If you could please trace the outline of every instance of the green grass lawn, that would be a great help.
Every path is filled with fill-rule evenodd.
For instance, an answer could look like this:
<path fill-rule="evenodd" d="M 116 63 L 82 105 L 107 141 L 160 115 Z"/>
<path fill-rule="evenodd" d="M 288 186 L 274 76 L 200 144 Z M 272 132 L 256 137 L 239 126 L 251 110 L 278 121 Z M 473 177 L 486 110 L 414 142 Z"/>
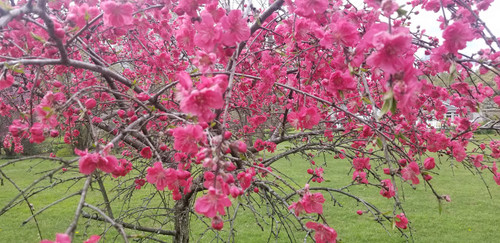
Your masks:
<path fill-rule="evenodd" d="M 440 213 L 438 202 L 428 187 L 422 183 L 414 190 L 406 184 L 398 183 L 398 186 L 404 185 L 404 197 L 403 201 L 407 216 L 411 222 L 411 233 L 416 242 L 497 242 L 500 237 L 500 220 L 496 213 L 500 211 L 500 187 L 495 184 L 490 173 L 484 173 L 486 183 L 491 191 L 491 198 L 480 176 L 472 174 L 459 163 L 451 170 L 448 161 L 443 161 L 440 165 L 439 176 L 434 176 L 432 183 L 439 194 L 449 194 L 452 202 L 442 204 L 442 212 Z M 341 242 L 405 242 L 400 233 L 386 221 L 386 230 L 368 214 L 360 216 L 356 214 L 356 210 L 365 210 L 364 206 L 345 196 L 333 193 L 336 203 L 329 194 L 323 193 L 326 198 L 324 215 L 330 224 L 338 233 Z M 271 218 L 259 222 L 263 229 L 257 225 L 250 209 L 238 210 L 238 216 L 233 226 L 236 242 L 266 242 L 270 238 L 270 242 L 289 242 L 285 229 L 274 223 Z M 23 202 L 0 217 L 0 242 L 39 242 L 38 231 L 34 220 L 21 227 L 22 222 L 31 215 L 27 202 Z M 55 232 L 64 232 L 72 219 L 79 196 L 75 196 L 59 204 L 36 217 L 44 239 L 55 239 Z M 41 162 L 35 160 L 22 162 L 2 168 L 2 171 L 22 188 L 27 186 L 45 170 L 57 167 L 53 162 Z M 316 186 L 324 186 L 339 188 L 350 183 L 352 175 L 350 161 L 334 159 L 332 155 L 325 155 L 325 183 L 311 183 L 311 187 Z M 36 211 L 60 198 L 78 191 L 81 187 L 83 180 L 74 184 L 69 182 L 40 193 L 28 200 Z M 292 178 L 302 187 L 307 181 L 306 171 L 310 163 L 298 156 L 292 156 L 288 161 L 284 159 L 273 164 L 277 171 Z M 376 205 L 383 212 L 392 211 L 394 202 L 381 196 L 378 189 L 361 185 L 350 187 L 349 193 L 355 194 Z M 81 218 L 75 242 L 80 242 L 92 234 L 99 233 L 104 227 L 108 229 L 110 225 Z M 205 232 L 205 224 L 192 215 L 192 238 L 201 242 L 209 242 L 215 233 L 211 231 Z M 4 177 L 0 192 L 0 208 L 9 202 L 11 198 L 17 194 L 17 189 Z M 144 200 L 156 190 L 150 185 L 134 192 L 130 205 L 144 205 Z M 102 200 L 97 188 L 92 188 L 88 196 L 89 202 L 97 204 Z M 114 228 L 110 228 L 104 242 L 120 241 Z M 303 242 L 305 233 L 294 231 L 292 238 L 299 242 Z M 222 239 L 227 239 L 230 226 L 226 221 L 224 230 L 219 233 Z M 257 212 L 266 215 L 267 206 L 263 204 L 256 208 Z M 80 174 L 68 171 L 62 178 L 72 178 Z M 280 232 L 277 239 L 270 235 L 272 227 Z M 155 222 L 144 218 L 142 223 L 154 226 Z M 145 235 L 139 232 L 127 231 L 127 233 L 141 237 Z M 113 209 L 116 215 L 122 210 L 118 204 Z M 153 201 L 148 206 L 161 205 L 160 201 Z M 38 186 L 46 186 L 52 183 L 47 180 Z M 113 183 L 106 181 L 105 186 L 110 189 Z M 323 163 L 323 158 L 317 157 L 317 163 Z M 170 241 L 170 237 L 159 237 L 165 241 Z M 230 208 L 232 216 L 234 207 Z M 85 211 L 92 213 L 87 207 Z M 233 199 L 233 205 L 238 204 Z M 128 179 L 134 178 L 132 174 Z"/>

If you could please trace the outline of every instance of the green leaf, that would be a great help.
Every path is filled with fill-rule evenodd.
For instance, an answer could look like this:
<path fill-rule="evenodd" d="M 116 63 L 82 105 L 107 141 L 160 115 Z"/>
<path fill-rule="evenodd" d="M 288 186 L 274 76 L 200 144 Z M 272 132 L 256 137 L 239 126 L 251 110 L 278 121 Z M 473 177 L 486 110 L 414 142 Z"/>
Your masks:
<path fill-rule="evenodd" d="M 406 16 L 407 15 L 407 11 L 402 8 L 400 8 L 398 10 L 397 9 L 398 17 Z"/>
<path fill-rule="evenodd" d="M 382 107 L 381 112 L 382 112 L 381 116 L 385 115 L 391 108 L 392 106 L 392 99 L 387 99 L 389 100 L 385 100 Z"/>
<path fill-rule="evenodd" d="M 390 109 L 392 114 L 396 113 L 397 103 L 397 102 L 393 96 L 392 101 L 392 105 Z"/>
<path fill-rule="evenodd" d="M 88 22 L 90 18 L 90 16 L 87 10 L 85 13 L 85 14 L 84 18 L 86 22 Z"/>
<path fill-rule="evenodd" d="M 396 105 L 396 100 L 394 99 L 394 95 L 392 91 L 393 90 L 389 90 L 384 96 L 384 102 L 381 111 L 381 116 L 385 115 L 389 110 L 394 114 L 396 111 L 397 106 Z"/>
<path fill-rule="evenodd" d="M 382 140 L 379 138 L 376 139 L 376 143 L 380 149 L 381 147 L 382 149 L 383 145 Z"/>
<path fill-rule="evenodd" d="M 30 33 L 33 38 L 38 41 L 42 43 L 43 44 L 47 43 L 46 42 L 46 40 L 42 37 L 38 35 L 36 35 L 36 34 L 32 32 Z"/>
<path fill-rule="evenodd" d="M 10 70 L 17 73 L 24 73 L 24 70 L 22 65 L 18 63 L 17 63 L 13 65 L 4 64 L 5 67 Z"/>
<path fill-rule="evenodd" d="M 364 103 L 369 104 L 371 105 L 372 103 L 369 99 L 368 97 L 364 96 L 362 99 Z"/>
<path fill-rule="evenodd" d="M 410 142 L 409 138 L 408 138 L 403 134 L 402 133 L 398 133 L 396 136 L 403 139 L 404 140 L 408 142 L 409 140 Z"/>

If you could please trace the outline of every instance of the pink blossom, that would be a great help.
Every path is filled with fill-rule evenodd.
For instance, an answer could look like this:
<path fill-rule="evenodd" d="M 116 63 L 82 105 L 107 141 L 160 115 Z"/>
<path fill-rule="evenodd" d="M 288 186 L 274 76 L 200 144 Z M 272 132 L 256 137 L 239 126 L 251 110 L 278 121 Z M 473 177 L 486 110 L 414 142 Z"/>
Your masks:
<path fill-rule="evenodd" d="M 116 1 L 110 0 L 111 1 L 102 2 L 101 7 L 104 12 L 103 18 L 104 22 L 104 25 L 111 27 L 119 27 L 129 25 L 133 23 L 133 16 L 132 16 L 134 9 L 132 3 L 118 4 Z"/>
<path fill-rule="evenodd" d="M 489 145 L 491 149 L 492 153 L 491 154 L 492 157 L 497 159 L 500 158 L 500 140 L 492 140 Z"/>
<path fill-rule="evenodd" d="M 101 237 L 97 235 L 92 235 L 89 239 L 83 242 L 84 243 L 98 243 Z"/>
<path fill-rule="evenodd" d="M 243 194 L 243 190 L 241 190 L 237 187 L 233 185 L 232 187 L 231 185 L 230 192 L 230 193 L 233 198 L 237 198 L 239 196 Z"/>
<path fill-rule="evenodd" d="M 325 90 L 334 95 L 340 98 L 339 93 L 341 91 L 352 91 L 356 89 L 356 82 L 352 77 L 347 70 L 343 72 L 339 71 L 335 71 L 330 75 L 328 80 L 323 80 L 322 83 L 325 88 Z"/>
<path fill-rule="evenodd" d="M 197 116 L 200 122 L 207 122 L 213 119 L 215 115 L 212 113 L 211 109 L 218 109 L 222 108 L 224 104 L 224 100 L 222 99 L 222 95 L 225 90 L 227 86 L 225 78 L 218 76 L 212 78 L 202 77 L 197 89 L 189 92 L 185 92 L 184 96 L 181 100 L 180 107 L 183 112 L 190 113 Z"/>
<path fill-rule="evenodd" d="M 395 196 L 395 189 L 390 179 L 386 179 L 381 181 L 382 189 L 380 190 L 380 194 L 384 197 L 388 198 L 389 199 Z"/>
<path fill-rule="evenodd" d="M 265 142 L 260 139 L 256 139 L 256 141 L 254 143 L 254 147 L 257 151 L 261 151 L 265 149 L 266 145 Z"/>
<path fill-rule="evenodd" d="M 40 243 L 71 243 L 71 238 L 66 234 L 57 233 L 56 235 L 56 239 L 55 241 L 45 240 L 40 241 Z"/>
<path fill-rule="evenodd" d="M 287 208 L 290 210 L 294 209 L 294 213 L 297 217 L 303 212 L 305 212 L 304 205 L 303 207 L 302 201 L 297 201 L 299 202 L 294 202 Z"/>
<path fill-rule="evenodd" d="M 261 116 L 255 116 L 248 118 L 247 119 L 250 124 L 254 127 L 257 127 L 267 121 L 267 117 L 263 115 L 259 115 Z"/>
<path fill-rule="evenodd" d="M 241 141 L 237 141 L 236 143 L 237 143 L 238 152 L 242 153 L 246 153 L 247 151 L 247 146 L 245 142 Z"/>
<path fill-rule="evenodd" d="M 45 140 L 44 131 L 45 130 L 43 124 L 38 123 L 34 123 L 30 130 L 31 135 L 30 142 L 38 143 L 42 143 Z"/>
<path fill-rule="evenodd" d="M 312 180 L 317 182 L 320 183 L 324 181 L 323 175 L 324 171 L 325 170 L 321 167 L 317 168 L 315 168 L 315 178 L 312 179 Z"/>
<path fill-rule="evenodd" d="M 453 155 L 458 162 L 462 162 L 467 156 L 464 146 L 462 145 L 457 141 L 452 141 L 451 144 L 452 152 L 453 150 Z"/>
<path fill-rule="evenodd" d="M 455 54 L 460 50 L 466 48 L 467 42 L 474 39 L 473 31 L 468 24 L 458 21 L 457 21 L 450 25 L 446 28 L 443 33 L 443 37 L 445 40 L 443 44 L 448 52 Z"/>
<path fill-rule="evenodd" d="M 419 165 L 414 161 L 410 163 L 409 163 L 407 167 L 403 168 L 401 171 L 402 178 L 405 180 L 411 180 L 414 185 L 419 184 L 419 181 L 418 176 L 420 173 Z"/>
<path fill-rule="evenodd" d="M 387 175 L 390 175 L 391 173 L 391 172 L 390 168 L 383 168 L 383 173 Z"/>
<path fill-rule="evenodd" d="M 303 197 L 301 201 L 303 206 L 306 213 L 315 213 L 322 214 L 323 212 L 323 207 L 322 207 L 325 200 L 322 194 L 318 192 L 319 193 L 310 194 L 312 193 L 306 193 Z"/>
<path fill-rule="evenodd" d="M 353 178 L 352 176 L 353 181 L 364 184 L 368 184 L 368 181 L 366 177 L 367 173 L 363 171 L 359 171 L 355 170 L 353 173 Z"/>
<path fill-rule="evenodd" d="M 181 17 L 182 24 L 176 32 L 175 37 L 177 41 L 179 47 L 185 49 L 188 53 L 192 54 L 193 53 L 194 43 L 193 38 L 194 40 L 195 31 L 191 23 L 190 18 L 183 18 Z"/>
<path fill-rule="evenodd" d="M 200 4 L 206 3 L 206 1 L 204 0 L 180 0 L 178 5 L 175 10 L 175 14 L 176 13 L 180 16 L 184 14 L 185 13 L 190 16 L 192 17 L 196 17 L 197 15 L 197 10 Z"/>
<path fill-rule="evenodd" d="M 405 54 L 410 50 L 412 38 L 407 29 L 400 28 L 393 31 L 393 35 L 385 31 L 382 31 L 375 35 L 373 41 L 376 51 L 367 58 L 367 63 L 372 66 L 381 68 L 386 74 L 393 74 L 399 71 L 410 62 L 411 64 L 413 60 L 411 55 L 406 56 Z"/>
<path fill-rule="evenodd" d="M 226 15 L 226 11 L 225 9 L 218 6 L 218 1 L 212 1 L 210 4 L 210 2 L 205 5 L 205 9 L 212 15 L 215 22 L 219 22 L 220 21 L 222 17 Z"/>
<path fill-rule="evenodd" d="M 143 148 L 142 149 L 140 152 L 140 153 L 143 158 L 150 159 L 152 156 L 152 152 L 150 147 L 148 146 Z"/>
<path fill-rule="evenodd" d="M 89 7 L 87 3 L 85 3 L 79 6 L 77 5 L 74 5 L 69 8 L 69 12 L 66 18 L 66 20 L 73 22 L 74 24 L 80 28 L 84 27 L 86 24 L 98 15 L 99 15 L 99 9 L 96 7 Z"/>
<path fill-rule="evenodd" d="M 401 229 L 406 229 L 408 224 L 408 220 L 404 214 L 405 213 L 400 213 L 402 214 L 396 215 L 396 217 L 394 219 L 396 227 L 397 227 Z"/>
<path fill-rule="evenodd" d="M 435 166 L 435 161 L 433 157 L 428 157 L 430 158 L 426 158 L 424 162 L 424 168 L 428 170 L 432 170 Z"/>
<path fill-rule="evenodd" d="M 439 133 L 435 133 L 435 131 L 431 131 L 433 132 L 428 132 L 424 134 L 424 137 L 427 142 L 427 150 L 430 152 L 436 152 L 447 148 L 450 141 L 443 132 Z"/>
<path fill-rule="evenodd" d="M 500 106 L 500 96 L 495 96 L 493 99 L 494 102 L 499 106 Z"/>
<path fill-rule="evenodd" d="M 85 108 L 87 108 L 89 110 L 93 109 L 97 104 L 95 99 L 91 98 L 90 98 L 86 100 L 85 103 Z"/>
<path fill-rule="evenodd" d="M 479 168 L 482 167 L 482 163 L 481 162 L 483 161 L 484 157 L 482 154 L 479 154 L 475 156 L 471 156 L 473 157 L 473 162 L 475 167 Z"/>
<path fill-rule="evenodd" d="M 200 214 L 202 214 L 209 218 L 215 217 L 218 213 L 221 215 L 225 215 L 225 207 L 231 206 L 231 202 L 227 196 L 220 193 L 217 193 L 215 189 L 211 186 L 208 193 L 200 198 L 197 199 L 195 203 L 195 211 Z"/>
<path fill-rule="evenodd" d="M 196 57 L 193 61 L 193 64 L 197 66 L 203 74 L 204 73 L 211 71 L 214 64 L 216 64 L 217 60 L 217 55 L 214 53 L 205 53 L 207 52 L 201 50 L 197 50 L 196 53 Z"/>
<path fill-rule="evenodd" d="M 477 3 L 477 9 L 479 10 L 483 10 L 483 11 L 488 9 L 490 6 L 490 4 L 495 0 L 482 0 L 482 1 Z"/>
<path fill-rule="evenodd" d="M 273 153 L 274 153 L 275 150 L 277 146 L 276 144 L 272 142 L 266 141 L 265 143 L 265 147 L 266 147 L 268 152 Z"/>
<path fill-rule="evenodd" d="M 425 0 L 423 6 L 424 9 L 429 11 L 438 12 L 440 10 L 441 6 L 441 0 Z"/>
<path fill-rule="evenodd" d="M 212 15 L 206 11 L 201 12 L 201 23 L 197 22 L 195 24 L 195 28 L 197 32 L 194 37 L 194 41 L 195 45 L 199 47 L 208 52 L 212 52 L 214 50 L 215 46 L 220 40 L 221 35 L 221 31 L 220 26 L 214 26 L 214 21 Z"/>
<path fill-rule="evenodd" d="M 500 185 L 500 173 L 496 172 L 493 174 L 493 178 L 497 185 Z"/>
<path fill-rule="evenodd" d="M 250 187 L 251 184 L 253 180 L 253 176 L 257 175 L 252 167 L 245 172 L 241 172 L 237 175 L 237 179 L 239 180 L 240 185 L 243 190 L 245 190 Z"/>
<path fill-rule="evenodd" d="M 358 171 L 362 171 L 364 169 L 370 170 L 371 168 L 370 162 L 369 164 L 370 158 L 368 157 L 366 158 L 354 158 L 353 161 L 353 167 Z"/>
<path fill-rule="evenodd" d="M 40 243 L 71 243 L 71 239 L 67 234 L 57 233 L 56 235 L 56 239 L 55 241 L 45 240 L 40 241 Z M 84 243 L 96 243 L 100 240 L 100 236 L 96 235 L 92 235 L 88 240 L 84 241 Z"/>
<path fill-rule="evenodd" d="M 112 173 L 118 165 L 118 160 L 113 156 L 108 156 L 107 152 L 103 152 L 103 155 L 96 153 L 88 153 L 88 151 L 81 151 L 75 148 L 75 154 L 80 155 L 79 164 L 79 169 L 81 173 L 88 175 L 95 171 L 97 168 L 107 173 Z"/>
<path fill-rule="evenodd" d="M 315 231 L 314 240 L 315 238 L 316 243 L 336 243 L 337 233 L 334 229 L 329 227 L 325 225 L 314 222 L 306 222 L 306 227 Z"/>
<path fill-rule="evenodd" d="M 162 163 L 160 162 L 155 162 L 153 167 L 149 167 L 147 168 L 147 172 L 146 179 L 148 183 L 155 184 L 158 190 L 163 191 L 169 182 L 170 178 L 167 178 L 167 172 L 163 167 Z"/>
<path fill-rule="evenodd" d="M 132 169 L 132 164 L 128 161 L 125 159 L 119 159 L 118 162 L 117 166 L 116 166 L 114 171 L 112 172 L 112 176 L 115 178 L 122 176 L 126 176 Z"/>
<path fill-rule="evenodd" d="M 239 42 L 247 40 L 250 36 L 250 30 L 246 22 L 242 17 L 241 10 L 231 10 L 227 16 L 222 17 L 220 21 L 222 27 L 224 31 L 222 34 L 222 42 L 228 46 L 232 46 Z"/>
<path fill-rule="evenodd" d="M 117 114 L 120 118 L 124 118 L 126 114 L 127 113 L 123 110 L 119 110 L 118 109 Z"/>
<path fill-rule="evenodd" d="M 143 92 L 143 93 L 138 94 L 137 93 L 136 98 L 139 100 L 143 102 L 149 100 L 147 99 L 151 99 L 150 98 L 149 94 Z"/>
<path fill-rule="evenodd" d="M 216 215 L 216 216 L 212 218 L 212 223 L 211 221 L 212 228 L 219 231 L 222 230 L 223 226 L 224 226 L 224 222 L 222 218 L 218 215 Z"/>
<path fill-rule="evenodd" d="M 399 7 L 399 6 L 395 0 L 365 0 L 365 3 L 367 3 L 367 5 L 374 8 L 374 9 L 378 9 L 380 8 L 386 16 L 389 16 L 396 11 Z"/>
<path fill-rule="evenodd" d="M 313 17 L 313 15 L 316 15 L 321 14 L 325 12 L 328 6 L 328 1 L 326 0 L 297 0 L 295 3 L 297 7 L 295 11 L 295 13 L 301 16 L 306 17 Z"/>
<path fill-rule="evenodd" d="M 28 131 L 28 125 L 24 123 L 21 122 L 21 120 L 17 119 L 12 122 L 12 123 L 9 127 L 9 131 L 12 135 L 14 137 L 20 137 L 27 129 Z"/>
<path fill-rule="evenodd" d="M 360 34 L 355 25 L 347 20 L 342 18 L 337 21 L 329 25 L 330 29 L 324 35 L 320 42 L 321 45 L 327 48 L 332 48 L 333 45 L 337 45 L 354 46 L 356 45 L 359 39 Z"/>
<path fill-rule="evenodd" d="M 140 178 L 136 178 L 134 181 L 135 187 L 137 189 L 141 189 L 142 186 L 144 186 L 146 181 L 144 179 Z"/>
<path fill-rule="evenodd" d="M 14 83 L 14 78 L 11 76 L 7 75 L 3 75 L 1 76 L 5 76 L 0 79 L 0 90 L 6 89 L 7 88 L 13 85 Z"/>
<path fill-rule="evenodd" d="M 174 149 L 181 151 L 187 154 L 195 154 L 198 150 L 198 143 L 204 143 L 206 139 L 205 133 L 200 125 L 188 125 L 184 127 L 178 127 L 174 129 L 172 134 L 174 137 Z"/>
<path fill-rule="evenodd" d="M 318 111 L 317 107 L 313 106 L 314 107 L 305 108 L 307 107 L 302 107 L 299 112 L 291 112 L 288 117 L 287 119 L 292 125 L 298 129 L 311 129 L 316 125 L 318 124 L 321 118 L 319 114 L 318 115 Z"/>

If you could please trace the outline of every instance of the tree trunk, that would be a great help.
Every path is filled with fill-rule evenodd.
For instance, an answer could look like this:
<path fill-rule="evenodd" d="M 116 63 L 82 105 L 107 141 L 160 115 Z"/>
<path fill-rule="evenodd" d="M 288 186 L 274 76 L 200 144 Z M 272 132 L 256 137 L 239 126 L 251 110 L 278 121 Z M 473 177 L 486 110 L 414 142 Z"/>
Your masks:
<path fill-rule="evenodd" d="M 173 239 L 174 243 L 189 243 L 190 223 L 190 210 L 189 206 L 193 193 L 189 193 L 183 196 L 181 200 L 177 201 L 174 208 L 174 214 L 175 218 L 174 220 L 176 233 Z"/>

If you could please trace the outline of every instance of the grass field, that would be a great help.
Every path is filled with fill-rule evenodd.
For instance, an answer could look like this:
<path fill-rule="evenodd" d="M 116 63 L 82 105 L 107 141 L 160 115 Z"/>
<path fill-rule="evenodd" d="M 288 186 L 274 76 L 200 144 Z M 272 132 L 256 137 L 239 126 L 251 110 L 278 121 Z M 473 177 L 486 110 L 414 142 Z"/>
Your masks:
<path fill-rule="evenodd" d="M 449 194 L 452 202 L 442 204 L 442 212 L 440 213 L 438 202 L 429 189 L 421 183 L 414 190 L 407 185 L 403 186 L 404 192 L 404 206 L 412 227 L 411 233 L 415 242 L 497 242 L 500 237 L 500 219 L 497 214 L 500 210 L 500 187 L 495 184 L 490 173 L 484 173 L 486 184 L 491 190 L 491 198 L 480 176 L 474 175 L 458 163 L 454 163 L 454 167 L 450 169 L 450 161 L 443 161 L 437 165 L 441 167 L 440 176 L 434 176 L 433 185 L 440 194 Z M 356 210 L 366 210 L 362 205 L 345 196 L 333 194 L 338 203 L 334 204 L 329 194 L 323 193 L 326 199 L 324 214 L 331 226 L 337 230 L 341 242 L 405 242 L 401 235 L 386 222 L 386 230 L 374 221 L 372 217 L 366 214 L 361 216 L 356 214 Z M 22 222 L 31 215 L 28 203 L 23 202 L 0 217 L 0 242 L 39 242 L 39 238 L 36 223 L 32 220 L 21 227 Z M 64 232 L 72 219 L 79 196 L 75 196 L 46 211 L 36 217 L 44 239 L 54 239 L 56 232 Z M 237 242 L 267 242 L 272 224 L 271 219 L 261 222 L 263 230 L 255 224 L 255 219 L 249 210 L 240 211 L 234 226 Z M 22 162 L 2 168 L 3 172 L 21 188 L 28 186 L 42 171 L 56 166 L 51 162 L 40 163 L 36 160 Z M 326 186 L 338 188 L 351 183 L 350 163 L 345 160 L 336 160 L 330 157 L 326 157 L 325 176 L 326 181 L 320 184 L 314 183 L 310 186 Z M 64 196 L 78 191 L 82 184 L 81 180 L 70 188 L 71 182 L 40 193 L 29 199 L 35 211 Z M 297 156 L 275 163 L 276 169 L 288 176 L 295 179 L 299 185 L 304 185 L 308 179 L 304 176 L 309 163 Z M 392 211 L 393 201 L 380 196 L 376 188 L 359 185 L 350 188 L 349 192 L 355 194 L 376 205 L 383 211 Z M 80 219 L 75 242 L 80 242 L 91 234 L 101 231 L 102 227 L 109 227 L 109 225 Z M 11 198 L 17 194 L 17 189 L 4 177 L 3 184 L 0 188 L 0 208 L 9 202 Z M 200 242 L 208 242 L 213 233 L 209 232 L 200 239 L 205 227 L 196 217 L 192 217 L 192 237 Z M 147 186 L 136 192 L 135 201 L 129 203 L 140 205 L 145 197 L 155 189 L 151 186 Z M 290 242 L 283 230 L 278 239 L 271 237 L 271 242 Z M 100 199 L 100 194 L 96 189 L 92 189 L 88 196 L 90 203 L 95 199 Z M 104 242 L 112 242 L 116 233 L 115 228 L 111 228 Z M 303 242 L 304 233 L 297 233 L 292 237 L 299 242 Z M 226 238 L 229 227 L 226 222 L 225 229 L 221 234 Z M 67 178 L 79 175 L 77 173 L 68 172 Z M 40 185 L 45 186 L 51 184 L 48 180 Z M 131 235 L 141 235 L 136 232 L 128 231 Z M 162 237 L 166 241 L 170 241 L 170 237 Z M 107 182 L 105 186 L 112 186 Z M 119 207 L 113 210 L 120 211 Z M 263 212 L 267 209 L 262 207 Z"/>

